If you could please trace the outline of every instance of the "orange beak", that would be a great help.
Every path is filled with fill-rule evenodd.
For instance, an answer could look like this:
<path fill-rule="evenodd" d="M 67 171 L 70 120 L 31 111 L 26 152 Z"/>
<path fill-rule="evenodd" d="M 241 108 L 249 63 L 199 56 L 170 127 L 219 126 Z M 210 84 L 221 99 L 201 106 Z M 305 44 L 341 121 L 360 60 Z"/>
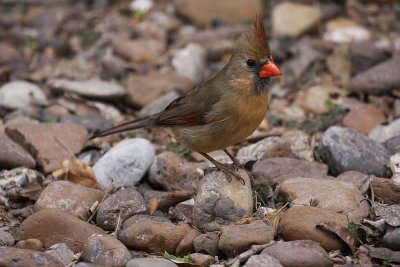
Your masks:
<path fill-rule="evenodd" d="M 269 61 L 263 65 L 259 73 L 259 77 L 262 78 L 270 78 L 272 77 L 281 75 L 281 72 L 274 62 L 271 60 Z"/>

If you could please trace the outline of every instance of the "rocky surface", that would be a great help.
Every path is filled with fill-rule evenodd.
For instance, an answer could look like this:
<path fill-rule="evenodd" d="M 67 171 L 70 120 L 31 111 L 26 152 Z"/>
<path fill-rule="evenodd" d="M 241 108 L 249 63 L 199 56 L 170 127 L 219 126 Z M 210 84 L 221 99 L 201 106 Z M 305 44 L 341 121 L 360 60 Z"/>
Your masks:
<path fill-rule="evenodd" d="M 15 266 L 16 261 L 20 266 L 30 266 L 34 267 L 45 266 L 49 266 L 60 267 L 64 266 L 62 263 L 50 255 L 43 252 L 34 251 L 26 249 L 22 249 L 10 247 L 0 247 L 0 264 L 4 266 Z"/>
<path fill-rule="evenodd" d="M 33 157 L 23 148 L 16 143 L 7 138 L 0 138 L 0 149 L 2 152 L 0 156 L 0 168 L 5 169 L 12 169 L 17 167 L 21 167 L 23 166 L 29 168 L 35 168 L 36 163 Z"/>

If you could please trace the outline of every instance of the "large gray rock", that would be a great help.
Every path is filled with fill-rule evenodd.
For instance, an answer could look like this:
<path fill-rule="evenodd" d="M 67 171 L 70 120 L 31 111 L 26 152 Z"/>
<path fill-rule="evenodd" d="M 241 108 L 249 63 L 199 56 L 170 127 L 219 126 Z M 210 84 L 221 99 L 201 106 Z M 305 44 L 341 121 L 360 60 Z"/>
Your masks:
<path fill-rule="evenodd" d="M 217 171 L 210 172 L 204 177 L 197 192 L 192 216 L 194 224 L 200 229 L 208 231 L 215 231 L 220 230 L 222 226 L 226 225 L 239 220 L 252 214 L 253 208 L 252 192 L 250 178 L 247 172 L 243 170 L 240 170 L 240 174 L 246 183 L 244 184 L 233 176 L 230 183 L 224 173 Z"/>
<path fill-rule="evenodd" d="M 361 134 L 349 129 L 337 126 L 332 126 L 324 134 L 320 143 L 319 152 L 321 157 L 335 176 L 345 171 L 354 170 L 380 177 L 389 177 L 390 171 L 386 166 L 390 156 L 390 152 L 382 145 L 371 139 Z"/>
<path fill-rule="evenodd" d="M 154 160 L 155 154 L 154 148 L 150 142 L 142 138 L 134 138 L 132 139 L 127 139 L 120 142 L 99 159 L 93 167 L 98 182 L 102 188 L 107 188 L 112 181 L 112 188 L 128 187 L 132 186 L 139 182 L 145 174 Z"/>

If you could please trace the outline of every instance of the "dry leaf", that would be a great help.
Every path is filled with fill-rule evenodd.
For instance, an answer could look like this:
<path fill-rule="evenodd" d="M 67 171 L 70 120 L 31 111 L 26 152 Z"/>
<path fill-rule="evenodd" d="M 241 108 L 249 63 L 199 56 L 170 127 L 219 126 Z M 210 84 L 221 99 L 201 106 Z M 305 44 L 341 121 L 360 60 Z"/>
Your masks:
<path fill-rule="evenodd" d="M 84 186 L 94 188 L 100 188 L 100 187 L 96 179 L 95 174 L 91 167 L 85 164 L 81 161 L 75 158 L 76 157 L 72 157 L 68 160 L 63 161 L 63 171 L 65 179 L 74 183 Z"/>

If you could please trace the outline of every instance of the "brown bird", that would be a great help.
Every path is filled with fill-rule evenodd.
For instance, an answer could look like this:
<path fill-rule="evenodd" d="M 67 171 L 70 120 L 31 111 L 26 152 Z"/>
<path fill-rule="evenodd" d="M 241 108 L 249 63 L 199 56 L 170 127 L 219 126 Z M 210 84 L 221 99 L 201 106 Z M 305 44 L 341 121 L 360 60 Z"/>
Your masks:
<path fill-rule="evenodd" d="M 271 77 L 281 75 L 280 71 L 273 61 L 270 48 L 267 41 L 262 19 L 256 17 L 252 28 L 241 35 L 236 44 L 235 49 L 227 65 L 214 77 L 173 101 L 162 111 L 153 115 L 124 123 L 99 133 L 94 137 L 99 137 L 145 127 L 170 127 L 178 141 L 189 149 L 197 151 L 214 164 L 216 168 L 224 172 L 229 178 L 233 176 L 244 181 L 235 171 L 240 165 L 237 159 L 225 149 L 229 146 L 242 141 L 254 132 L 263 120 L 268 106 L 268 86 Z M 223 164 L 210 157 L 207 153 L 216 150 L 223 150 L 231 159 L 234 164 Z"/>

